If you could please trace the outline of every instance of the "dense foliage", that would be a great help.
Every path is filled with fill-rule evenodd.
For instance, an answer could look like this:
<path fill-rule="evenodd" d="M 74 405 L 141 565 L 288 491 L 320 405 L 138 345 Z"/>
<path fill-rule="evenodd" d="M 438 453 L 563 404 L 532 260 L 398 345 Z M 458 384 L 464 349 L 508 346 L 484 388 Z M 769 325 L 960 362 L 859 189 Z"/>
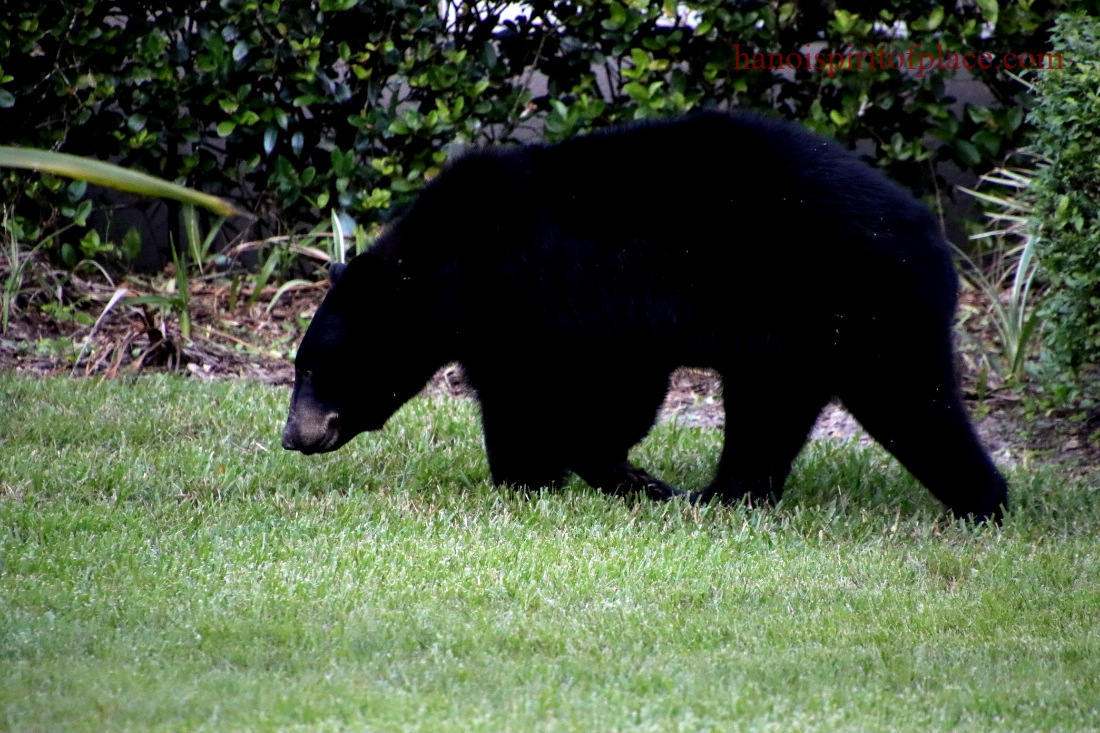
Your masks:
<path fill-rule="evenodd" d="M 1036 86 L 1039 102 L 1028 118 L 1036 127 L 1035 150 L 1051 163 L 1041 170 L 1034 187 L 1037 197 L 1035 209 L 1040 234 L 1038 252 L 1049 282 L 1049 290 L 1039 312 L 1047 325 L 1046 344 L 1059 364 L 1077 370 L 1083 365 L 1100 363 L 1100 167 L 1097 162 L 1100 158 L 1100 21 L 1095 16 L 1061 16 L 1052 35 L 1055 49 L 1062 52 L 1067 61 L 1064 70 L 1037 75 Z"/>
<path fill-rule="evenodd" d="M 256 211 L 308 222 L 335 205 L 363 222 L 388 219 L 460 146 L 512 139 L 561 138 L 625 119 L 669 115 L 711 105 L 767 108 L 849 143 L 871 141 L 867 154 L 920 194 L 935 190 L 932 162 L 948 157 L 966 169 L 984 169 L 1019 144 L 1024 131 L 1021 86 L 996 63 L 971 71 L 997 99 L 997 106 L 954 108 L 943 84 L 957 73 L 949 68 L 903 72 L 867 68 L 775 69 L 746 68 L 755 54 L 864 51 L 907 54 L 918 44 L 924 52 L 990 53 L 998 61 L 1005 51 L 1040 51 L 1046 42 L 1046 24 L 1069 0 L 982 0 L 957 6 L 933 0 L 847 0 L 838 6 L 812 0 L 689 0 L 683 3 L 642 0 L 533 0 L 523 3 L 416 0 L 224 0 L 216 2 L 124 0 L 7 1 L 0 27 L 0 143 L 46 147 L 110 159 L 233 198 Z M 32 182 L 8 173 L 3 194 L 31 221 L 45 219 L 33 200 L 58 204 L 81 221 L 76 198 L 51 179 Z"/>

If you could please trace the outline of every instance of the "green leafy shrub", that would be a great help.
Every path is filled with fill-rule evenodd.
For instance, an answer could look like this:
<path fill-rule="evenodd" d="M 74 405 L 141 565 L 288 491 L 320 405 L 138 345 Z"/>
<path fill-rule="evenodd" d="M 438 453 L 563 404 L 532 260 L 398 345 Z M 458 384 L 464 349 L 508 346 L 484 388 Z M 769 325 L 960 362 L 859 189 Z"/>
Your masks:
<path fill-rule="evenodd" d="M 1034 145 L 1037 152 L 1052 162 L 1040 172 L 1035 185 L 1035 213 L 1040 233 L 1038 256 L 1050 285 L 1039 314 L 1047 325 L 1045 343 L 1056 364 L 1073 371 L 1100 363 L 1100 165 L 1100 21 L 1095 16 L 1060 16 L 1052 34 L 1054 48 L 1066 59 L 1064 70 L 1035 75 L 1038 103 L 1028 117 L 1037 129 Z"/>
<path fill-rule="evenodd" d="M 913 48 L 962 53 L 1043 51 L 1046 23 L 1071 0 L 983 0 L 958 6 L 934 0 L 849 0 L 842 5 L 790 0 L 531 0 L 516 7 L 502 2 L 414 0 L 223 0 L 219 2 L 118 0 L 10 0 L 0 21 L 0 141 L 99 156 L 238 201 L 258 214 L 277 212 L 292 221 L 318 221 L 335 205 L 364 223 L 387 220 L 460 146 L 544 136 L 552 141 L 626 119 L 677 114 L 699 107 L 748 106 L 807 121 L 812 128 L 850 144 L 869 140 L 867 155 L 920 195 L 937 190 L 933 162 L 948 157 L 965 169 L 986 170 L 1023 139 L 1022 87 L 1003 68 L 974 69 L 1000 106 L 955 108 L 943 84 L 957 72 L 941 68 L 921 73 L 876 69 L 757 69 L 749 62 L 757 53 L 791 58 L 810 49 L 908 54 Z M 3 178 L 5 199 L 38 223 L 57 216 L 49 178 L 31 181 L 13 174 Z M 925 146 L 932 137 L 943 142 L 935 151 Z"/>
<path fill-rule="evenodd" d="M 0 63 L 4 70 L 0 135 L 9 143 L 116 159 L 124 164 L 242 201 L 254 211 L 276 209 L 295 221 L 334 204 L 370 216 L 404 200 L 445 161 L 444 143 L 507 135 L 525 107 L 521 88 L 508 82 L 535 58 L 533 51 L 492 40 L 491 26 L 460 19 L 448 30 L 434 3 L 275 0 L 271 2 L 106 2 L 66 0 L 52 3 L 10 2 L 0 23 Z M 474 54 L 454 41 L 462 31 Z M 32 198 L 46 192 L 32 186 L 25 192 Z"/>

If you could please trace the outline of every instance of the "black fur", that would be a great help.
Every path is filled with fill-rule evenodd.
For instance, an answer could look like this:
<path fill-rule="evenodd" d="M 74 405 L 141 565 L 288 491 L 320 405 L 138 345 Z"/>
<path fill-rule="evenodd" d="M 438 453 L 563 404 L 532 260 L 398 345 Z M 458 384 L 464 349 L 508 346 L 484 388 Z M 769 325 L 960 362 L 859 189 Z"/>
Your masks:
<path fill-rule="evenodd" d="M 723 375 L 728 413 L 725 448 L 713 483 L 695 496 L 702 501 L 778 498 L 792 462 L 821 408 L 836 394 L 867 430 L 956 514 L 998 518 L 1007 500 L 1006 485 L 975 437 L 956 387 L 951 336 L 958 282 L 936 222 L 922 204 L 848 151 L 793 124 L 748 114 L 710 114 L 595 134 L 554 145 L 491 149 L 462 158 L 427 187 L 407 215 L 385 233 L 370 252 L 353 260 L 322 305 L 298 352 L 298 382 L 284 443 L 295 449 L 330 450 L 364 429 L 378 429 L 444 362 L 461 361 L 481 400 L 486 443 L 494 482 L 536 487 L 555 483 L 567 469 L 607 491 L 641 491 L 658 498 L 678 493 L 626 462 L 627 451 L 651 429 L 671 370 L 682 365 L 713 367 Z M 293 434 L 297 411 L 320 410 L 338 423 L 339 437 L 325 444 Z"/>

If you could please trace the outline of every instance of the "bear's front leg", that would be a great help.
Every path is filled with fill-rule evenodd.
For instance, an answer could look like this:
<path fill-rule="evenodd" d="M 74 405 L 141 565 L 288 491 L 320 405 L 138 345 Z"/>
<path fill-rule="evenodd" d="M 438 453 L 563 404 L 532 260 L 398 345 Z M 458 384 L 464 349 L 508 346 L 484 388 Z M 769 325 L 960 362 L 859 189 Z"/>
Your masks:
<path fill-rule="evenodd" d="M 486 432 L 486 445 L 492 480 L 495 486 L 508 485 L 517 488 L 523 488 L 529 491 L 545 487 L 552 488 L 559 484 L 565 472 L 564 466 L 552 461 L 529 446 L 518 447 L 507 441 L 492 439 Z"/>
<path fill-rule="evenodd" d="M 565 473 L 565 466 L 551 442 L 547 431 L 539 429 L 539 423 L 524 419 L 524 416 L 493 408 L 483 399 L 482 414 L 485 443 L 493 484 L 499 486 L 507 485 L 536 492 L 540 487 L 557 487 Z"/>
<path fill-rule="evenodd" d="M 606 464 L 596 467 L 589 465 L 572 468 L 580 477 L 592 486 L 612 495 L 643 495 L 652 500 L 659 501 L 666 501 L 678 496 L 687 496 L 686 492 L 675 488 L 651 476 L 644 470 L 623 459 L 621 462 Z"/>
<path fill-rule="evenodd" d="M 517 461 L 509 461 L 493 460 L 490 453 L 490 465 L 492 480 L 495 487 L 510 486 L 517 489 L 521 489 L 528 493 L 543 488 L 554 488 L 558 486 L 564 474 L 564 470 L 546 466 L 519 465 Z"/>

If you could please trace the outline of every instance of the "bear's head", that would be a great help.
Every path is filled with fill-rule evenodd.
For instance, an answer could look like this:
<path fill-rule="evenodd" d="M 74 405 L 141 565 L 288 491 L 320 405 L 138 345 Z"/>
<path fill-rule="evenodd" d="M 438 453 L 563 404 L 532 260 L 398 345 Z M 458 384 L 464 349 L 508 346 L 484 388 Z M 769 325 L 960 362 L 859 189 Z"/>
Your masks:
<path fill-rule="evenodd" d="M 283 448 L 309 454 L 335 450 L 363 431 L 379 429 L 397 409 L 420 390 L 439 364 L 430 364 L 424 345 L 424 334 L 413 321 L 396 267 L 374 253 L 364 253 L 347 264 L 333 264 L 330 268 L 331 289 L 314 316 L 299 347 L 295 361 L 295 382 L 287 421 L 282 438 Z"/>

